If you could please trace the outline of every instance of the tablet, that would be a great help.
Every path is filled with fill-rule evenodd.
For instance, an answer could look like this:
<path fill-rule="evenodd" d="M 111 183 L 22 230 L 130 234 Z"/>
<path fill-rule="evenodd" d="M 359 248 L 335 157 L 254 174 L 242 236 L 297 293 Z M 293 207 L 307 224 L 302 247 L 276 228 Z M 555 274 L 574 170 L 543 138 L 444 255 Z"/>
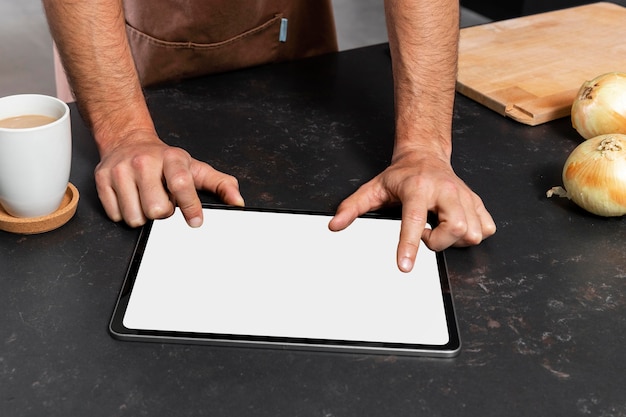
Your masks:
<path fill-rule="evenodd" d="M 344 231 L 333 232 L 328 229 L 330 214 L 235 208 L 223 206 L 205 206 L 203 227 L 190 229 L 179 210 L 168 219 L 153 221 L 143 227 L 110 323 L 110 333 L 121 340 L 190 343 L 236 346 L 282 348 L 405 355 L 451 357 L 459 354 L 460 342 L 443 254 L 431 251 L 421 244 L 413 272 L 401 273 L 396 266 L 396 253 L 401 220 L 374 216 L 360 217 Z"/>

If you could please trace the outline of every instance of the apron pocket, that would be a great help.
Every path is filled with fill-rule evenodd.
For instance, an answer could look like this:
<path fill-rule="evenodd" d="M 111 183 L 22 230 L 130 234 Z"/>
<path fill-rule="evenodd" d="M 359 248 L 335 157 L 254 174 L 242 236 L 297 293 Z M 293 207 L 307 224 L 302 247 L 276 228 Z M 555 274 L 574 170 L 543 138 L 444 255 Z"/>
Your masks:
<path fill-rule="evenodd" d="M 140 31 L 127 23 L 126 28 L 127 34 L 142 87 L 164 82 L 238 69 L 263 64 L 277 60 L 280 46 L 279 38 L 281 25 L 282 14 L 277 14 L 270 20 L 254 28 L 229 39 L 214 43 L 175 42 L 160 40 Z"/>

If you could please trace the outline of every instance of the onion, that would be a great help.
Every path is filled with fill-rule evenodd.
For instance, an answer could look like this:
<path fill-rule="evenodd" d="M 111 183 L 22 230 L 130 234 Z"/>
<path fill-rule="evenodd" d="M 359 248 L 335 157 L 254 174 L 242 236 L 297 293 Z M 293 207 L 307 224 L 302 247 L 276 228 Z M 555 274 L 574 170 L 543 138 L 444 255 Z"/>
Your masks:
<path fill-rule="evenodd" d="M 555 195 L 568 198 L 584 209 L 594 214 L 602 216 L 621 216 L 626 214 L 626 134 L 607 134 L 594 137 L 583 142 L 574 149 L 566 161 L 563 170 L 562 176 L 564 188 L 560 187 L 554 187 L 547 192 L 548 197 Z"/>
<path fill-rule="evenodd" d="M 571 114 L 572 125 L 583 138 L 588 139 L 600 135 L 614 133 L 621 133 L 626 134 L 626 73 L 612 72 L 597 77 L 590 81 L 583 83 L 572 105 Z"/>

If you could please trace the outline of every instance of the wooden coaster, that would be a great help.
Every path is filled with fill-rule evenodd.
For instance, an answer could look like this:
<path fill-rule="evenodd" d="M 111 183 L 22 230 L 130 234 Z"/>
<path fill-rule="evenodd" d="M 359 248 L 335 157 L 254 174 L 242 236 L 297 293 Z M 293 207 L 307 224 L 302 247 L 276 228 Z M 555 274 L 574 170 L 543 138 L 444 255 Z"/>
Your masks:
<path fill-rule="evenodd" d="M 10 216 L 0 205 L 0 229 L 8 232 L 20 234 L 34 234 L 47 232 L 58 228 L 68 222 L 74 215 L 76 211 L 79 199 L 79 193 L 77 189 L 73 184 L 69 183 L 60 207 L 54 212 L 46 216 L 27 218 L 21 218 Z"/>

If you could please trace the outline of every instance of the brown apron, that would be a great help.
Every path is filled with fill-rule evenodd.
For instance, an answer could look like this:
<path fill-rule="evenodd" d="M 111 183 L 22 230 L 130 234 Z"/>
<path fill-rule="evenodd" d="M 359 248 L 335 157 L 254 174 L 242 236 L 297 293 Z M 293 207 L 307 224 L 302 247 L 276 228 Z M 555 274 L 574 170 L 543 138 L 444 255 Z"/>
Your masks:
<path fill-rule="evenodd" d="M 124 0 L 127 33 L 131 49 L 142 85 L 147 86 L 167 81 L 238 69 L 266 63 L 295 59 L 337 51 L 337 42 L 331 0 Z"/>

